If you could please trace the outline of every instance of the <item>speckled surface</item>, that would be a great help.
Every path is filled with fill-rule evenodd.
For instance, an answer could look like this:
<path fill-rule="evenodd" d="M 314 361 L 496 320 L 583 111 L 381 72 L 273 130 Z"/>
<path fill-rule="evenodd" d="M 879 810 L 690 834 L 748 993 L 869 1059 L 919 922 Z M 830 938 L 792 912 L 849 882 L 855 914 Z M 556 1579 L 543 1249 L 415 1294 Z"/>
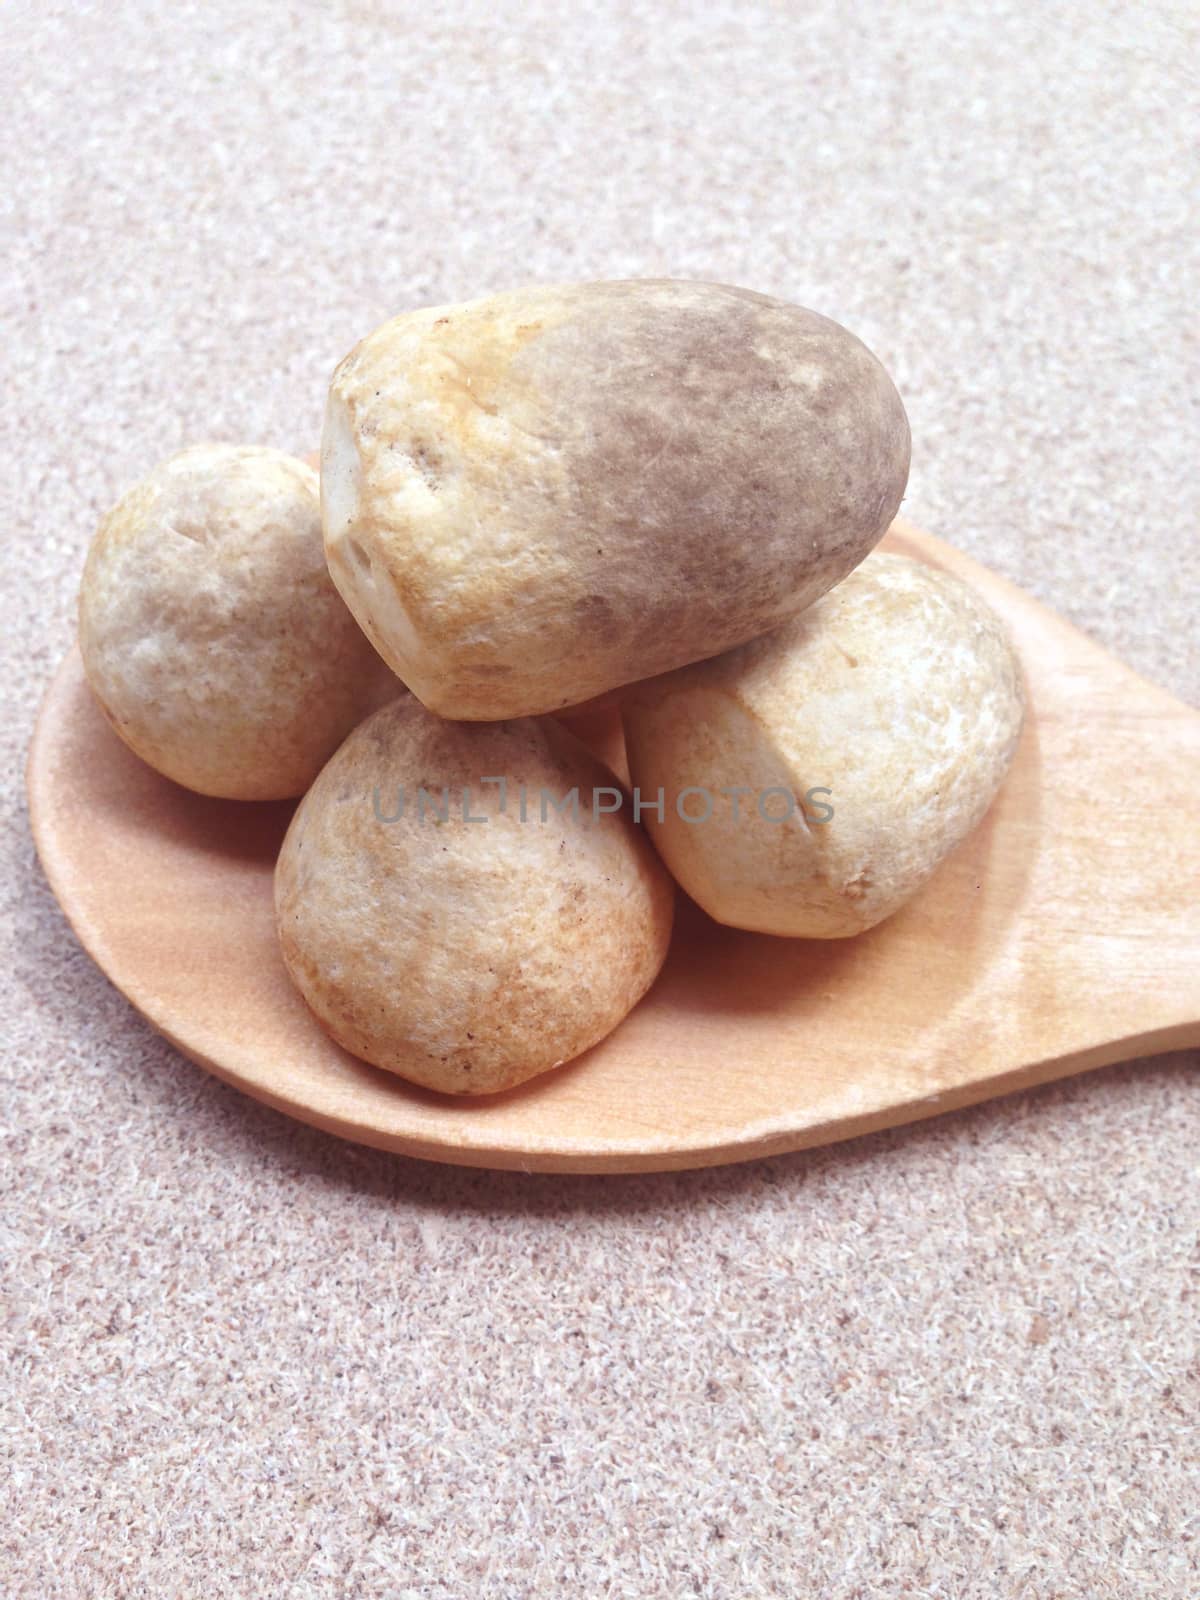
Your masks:
<path fill-rule="evenodd" d="M 455 1172 L 346 1147 L 250 1104 L 179 1058 L 132 1015 L 75 945 L 34 865 L 20 775 L 38 693 L 71 639 L 75 587 L 90 529 L 117 494 L 159 458 L 198 438 L 315 447 L 329 371 L 355 340 L 389 313 L 533 280 L 673 274 L 731 281 L 814 306 L 857 331 L 893 370 L 913 424 L 913 470 L 904 513 L 1006 573 L 1182 698 L 1200 704 L 1196 233 L 1187 216 L 1197 137 L 1194 15 L 1182 5 L 607 5 L 574 17 L 554 5 L 10 5 L 0 22 L 0 119 L 11 168 L 0 193 L 3 441 L 3 1042 L 4 1340 L 0 1590 L 16 1596 L 642 1596 L 1192 1600 L 1197 1591 L 1197 1058 L 1138 1063 L 838 1149 L 690 1176 L 575 1181 Z"/>

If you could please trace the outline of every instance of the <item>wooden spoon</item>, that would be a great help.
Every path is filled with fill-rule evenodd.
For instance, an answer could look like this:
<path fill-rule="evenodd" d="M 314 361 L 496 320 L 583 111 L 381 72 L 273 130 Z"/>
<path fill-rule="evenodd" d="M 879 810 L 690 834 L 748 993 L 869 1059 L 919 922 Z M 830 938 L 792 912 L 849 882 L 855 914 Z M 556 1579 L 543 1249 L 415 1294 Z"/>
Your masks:
<path fill-rule="evenodd" d="M 1124 1058 L 1200 1044 L 1200 715 L 1136 675 L 1016 588 L 932 537 L 897 522 L 886 544 L 964 577 L 1008 622 L 1028 675 L 1031 713 L 1013 771 L 986 821 L 900 914 L 858 939 L 827 943 L 773 939 L 719 928 L 683 899 L 672 953 L 656 988 L 611 1037 L 573 1063 L 504 1095 L 464 1102 L 420 1090 L 354 1059 L 326 1038 L 288 982 L 275 946 L 271 870 L 291 807 L 210 801 L 175 786 L 139 762 L 111 733 L 91 699 L 76 652 L 65 662 L 43 702 L 27 768 L 33 833 L 49 880 L 81 942 L 126 997 L 187 1056 L 262 1101 L 350 1139 L 440 1161 L 531 1170 L 610 1172 L 691 1167 L 754 1157 L 848 1137 Z"/>

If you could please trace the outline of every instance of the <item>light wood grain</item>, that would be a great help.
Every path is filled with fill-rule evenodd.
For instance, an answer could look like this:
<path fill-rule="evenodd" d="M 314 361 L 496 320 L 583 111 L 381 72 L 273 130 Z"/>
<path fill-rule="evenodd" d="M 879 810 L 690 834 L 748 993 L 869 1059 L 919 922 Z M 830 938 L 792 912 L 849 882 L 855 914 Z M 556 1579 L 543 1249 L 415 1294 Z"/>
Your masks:
<path fill-rule="evenodd" d="M 671 958 L 651 995 L 609 1039 L 577 1061 L 506 1095 L 465 1103 L 415 1089 L 344 1054 L 320 1031 L 287 981 L 275 944 L 270 873 L 291 807 L 211 801 L 179 789 L 140 764 L 112 735 L 91 700 L 76 653 L 64 663 L 43 704 L 27 768 L 32 826 L 47 876 L 79 938 L 118 988 L 186 1055 L 260 1100 L 348 1138 L 435 1160 L 533 1170 L 622 1171 L 677 1168 L 732 1161 L 844 1138 L 1120 1059 L 1200 1044 L 1200 715 L 1142 679 L 1014 587 L 929 535 L 897 523 L 886 544 L 960 574 L 1008 621 L 1028 677 L 1031 711 L 1013 772 L 985 822 L 901 913 L 863 937 L 834 943 L 777 940 L 718 928 L 683 900 Z"/>

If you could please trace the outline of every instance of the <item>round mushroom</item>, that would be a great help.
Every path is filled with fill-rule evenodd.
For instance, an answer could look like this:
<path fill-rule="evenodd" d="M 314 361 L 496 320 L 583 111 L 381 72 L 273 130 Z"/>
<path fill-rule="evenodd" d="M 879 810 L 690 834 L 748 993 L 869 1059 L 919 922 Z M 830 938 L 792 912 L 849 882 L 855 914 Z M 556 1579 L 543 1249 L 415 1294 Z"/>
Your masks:
<path fill-rule="evenodd" d="M 886 530 L 905 490 L 911 444 L 903 406 L 883 366 L 858 339 L 825 316 L 724 284 L 648 280 L 533 288 L 398 316 L 364 339 L 338 367 L 329 392 L 322 445 L 322 495 L 328 561 L 335 583 L 385 659 L 427 707 L 446 717 L 487 720 L 556 711 L 634 680 L 734 647 L 801 611 L 856 566 Z"/>
<path fill-rule="evenodd" d="M 85 671 L 97 700 L 115 731 L 136 754 L 167 777 L 202 794 L 242 800 L 280 799 L 302 794 L 338 744 L 366 714 L 404 690 L 355 622 L 331 581 L 324 559 L 317 474 L 301 461 L 274 449 L 209 443 L 172 456 L 129 491 L 103 520 L 89 549 L 79 599 L 79 640 Z"/>
<path fill-rule="evenodd" d="M 278 858 L 275 882 L 278 930 L 285 966 L 302 996 L 331 1037 L 361 1059 L 430 1088 L 467 1096 L 504 1090 L 579 1055 L 611 1031 L 650 987 L 667 953 L 675 889 L 630 811 L 613 774 L 553 719 L 481 724 L 444 722 L 406 696 L 368 718 L 341 746 L 298 807 Z"/>
<path fill-rule="evenodd" d="M 663 817 L 643 808 L 652 838 L 677 881 L 718 922 L 770 934 L 834 939 L 862 932 L 894 913 L 983 818 L 1012 762 L 1022 724 L 1024 695 L 1017 659 L 1000 621 L 972 590 L 951 575 L 891 553 L 877 553 L 799 618 L 737 650 L 634 687 L 622 706 L 630 778 L 645 802 L 663 789 Z"/>

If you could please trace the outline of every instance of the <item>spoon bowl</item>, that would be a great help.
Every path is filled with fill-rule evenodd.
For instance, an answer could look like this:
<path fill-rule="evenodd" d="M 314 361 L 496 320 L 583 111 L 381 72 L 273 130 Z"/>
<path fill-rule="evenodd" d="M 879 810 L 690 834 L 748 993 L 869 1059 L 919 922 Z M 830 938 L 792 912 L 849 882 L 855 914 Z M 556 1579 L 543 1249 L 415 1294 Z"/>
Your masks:
<path fill-rule="evenodd" d="M 422 1090 L 353 1058 L 326 1037 L 288 981 L 276 944 L 271 873 L 293 807 L 208 800 L 176 786 L 137 760 L 111 732 L 90 695 L 77 650 L 66 659 L 44 699 L 28 761 L 28 790 L 34 838 L 48 879 L 80 941 L 128 1000 L 187 1057 L 258 1099 L 340 1136 L 414 1156 L 461 1164 L 546 1171 L 619 1172 L 684 1168 L 746 1159 L 842 1139 L 1125 1058 L 1200 1045 L 1200 714 L 1138 676 L 1010 583 L 914 526 L 896 522 L 883 546 L 958 574 L 1006 620 L 1028 679 L 1029 715 L 1012 771 L 986 819 L 899 913 L 858 939 L 824 942 L 775 939 L 719 927 L 682 897 L 671 955 L 652 992 L 608 1038 L 574 1062 L 507 1093 L 464 1101 Z M 595 709 L 588 730 L 616 758 L 614 725 Z"/>

